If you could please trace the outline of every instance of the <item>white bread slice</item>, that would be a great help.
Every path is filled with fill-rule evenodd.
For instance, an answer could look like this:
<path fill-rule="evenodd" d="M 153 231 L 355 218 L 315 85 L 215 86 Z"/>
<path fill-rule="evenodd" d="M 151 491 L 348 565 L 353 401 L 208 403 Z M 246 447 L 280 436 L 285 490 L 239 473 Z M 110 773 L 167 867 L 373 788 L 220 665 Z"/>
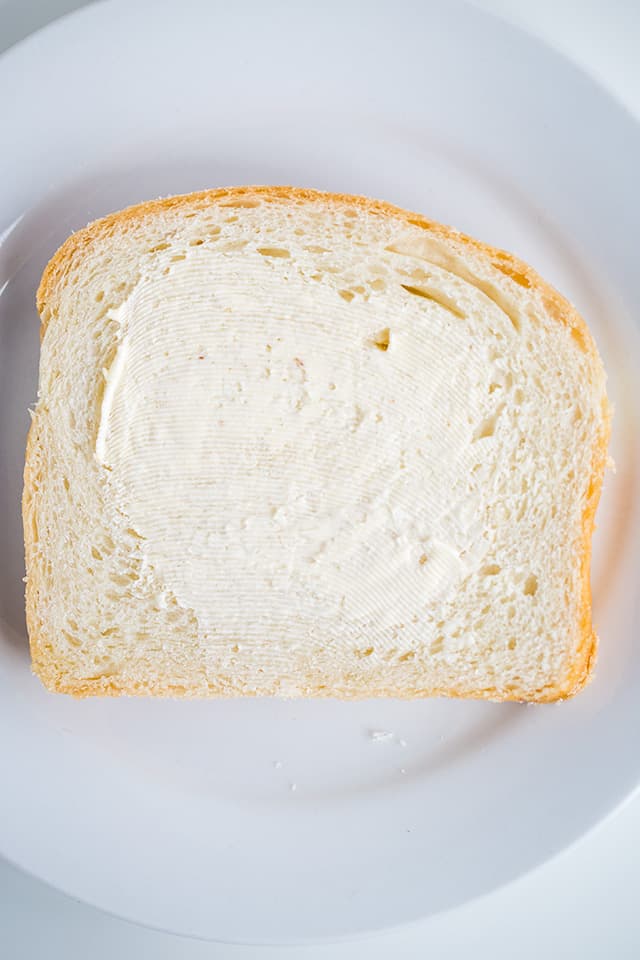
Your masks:
<path fill-rule="evenodd" d="M 362 697 L 443 695 L 546 702 L 574 694 L 588 679 L 595 655 L 589 584 L 591 537 L 607 454 L 610 419 L 603 368 L 591 335 L 573 307 L 521 261 L 417 215 L 365 198 L 278 187 L 219 190 L 145 203 L 97 221 L 70 237 L 46 267 L 37 296 L 42 325 L 39 396 L 28 441 L 23 505 L 27 569 L 27 616 L 34 670 L 49 689 L 78 695 L 148 694 L 177 696 L 258 695 Z"/>

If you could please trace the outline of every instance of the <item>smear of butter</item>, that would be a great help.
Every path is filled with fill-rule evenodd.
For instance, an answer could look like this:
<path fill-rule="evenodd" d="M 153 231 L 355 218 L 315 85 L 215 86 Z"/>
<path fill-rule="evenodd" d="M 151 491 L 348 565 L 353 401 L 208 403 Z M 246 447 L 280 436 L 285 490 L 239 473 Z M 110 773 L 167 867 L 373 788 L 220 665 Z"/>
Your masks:
<path fill-rule="evenodd" d="M 119 343 L 112 362 L 108 368 L 102 371 L 105 382 L 100 414 L 99 425 L 95 447 L 96 458 L 104 465 L 108 465 L 107 452 L 107 444 L 110 425 L 110 417 L 113 406 L 115 395 L 123 375 L 129 349 L 129 342 L 128 337 L 124 336 Z"/>
<path fill-rule="evenodd" d="M 260 254 L 241 250 L 221 256 L 200 246 L 164 275 L 161 257 L 157 273 L 141 282 L 118 311 L 120 342 L 106 378 L 95 456 L 109 467 L 124 510 L 143 539 L 141 548 L 166 589 L 195 613 L 202 628 L 236 641 L 267 634 L 286 646 L 320 629 L 335 642 L 367 636 L 384 644 L 400 629 L 409 644 L 430 604 L 453 595 L 468 571 L 464 558 L 477 554 L 477 511 L 452 513 L 452 506 L 467 499 L 470 470 L 479 457 L 491 457 L 492 444 L 472 448 L 468 411 L 479 408 L 486 393 L 483 370 L 464 323 L 452 324 L 447 312 L 398 288 L 397 312 L 388 299 L 346 302 L 332 286 L 306 282 L 283 260 L 276 271 Z M 391 330 L 389 350 L 376 349 L 373 339 L 382 328 Z"/>

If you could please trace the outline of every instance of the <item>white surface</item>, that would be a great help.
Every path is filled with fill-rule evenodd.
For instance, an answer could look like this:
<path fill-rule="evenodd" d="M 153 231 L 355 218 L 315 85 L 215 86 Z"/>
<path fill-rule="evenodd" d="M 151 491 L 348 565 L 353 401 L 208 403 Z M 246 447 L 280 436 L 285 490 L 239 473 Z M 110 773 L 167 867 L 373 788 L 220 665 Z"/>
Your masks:
<path fill-rule="evenodd" d="M 536 922 L 535 929 L 543 943 L 534 943 L 535 937 L 525 949 L 540 949 L 546 943 L 561 951 L 573 943 L 583 956 L 588 949 L 592 956 L 600 956 L 605 940 L 609 948 L 616 947 L 617 956 L 631 956 L 639 943 L 638 923 L 633 910 L 634 874 L 627 875 L 633 862 L 633 837 L 637 846 L 640 822 L 636 801 L 611 823 L 559 860 L 507 889 L 450 914 L 437 917 L 413 931 L 400 932 L 380 939 L 379 950 L 402 952 L 406 955 L 418 955 L 420 943 L 430 946 L 442 956 L 464 955 L 453 950 L 490 943 L 493 955 L 501 955 L 495 941 L 503 939 L 506 950 L 517 929 L 522 937 L 522 928 L 533 917 L 532 901 L 547 915 L 549 926 L 545 929 Z M 96 917 L 90 922 L 91 911 L 76 906 L 50 892 L 41 890 L 38 895 L 55 910 L 57 904 L 64 903 L 57 914 L 60 918 L 70 911 L 75 923 L 95 923 L 95 931 L 108 930 L 113 938 L 110 950 L 130 937 L 130 949 L 153 951 L 154 956 L 188 956 L 191 950 L 194 956 L 252 956 L 251 951 L 232 950 L 196 944 L 181 944 L 153 933 L 132 930 L 108 918 Z M 620 841 L 621 852 L 608 860 L 603 838 L 612 833 L 611 843 L 620 835 L 631 839 Z M 356 956 L 359 947 L 328 947 L 324 956 Z M 610 874 L 612 865 L 621 878 L 618 883 L 598 884 L 598 876 Z M 23 942 L 18 937 L 16 950 L 29 949 L 25 928 L 21 927 Z M 19 877 L 13 891 L 29 882 Z M 567 890 L 575 890 L 577 899 L 568 899 Z M 323 956 L 323 951 L 309 951 L 309 955 Z M 581 890 L 587 898 L 586 907 L 580 898 Z M 373 946 L 368 944 L 367 951 L 373 956 Z M 383 749 L 385 744 L 377 744 L 375 749 Z"/>

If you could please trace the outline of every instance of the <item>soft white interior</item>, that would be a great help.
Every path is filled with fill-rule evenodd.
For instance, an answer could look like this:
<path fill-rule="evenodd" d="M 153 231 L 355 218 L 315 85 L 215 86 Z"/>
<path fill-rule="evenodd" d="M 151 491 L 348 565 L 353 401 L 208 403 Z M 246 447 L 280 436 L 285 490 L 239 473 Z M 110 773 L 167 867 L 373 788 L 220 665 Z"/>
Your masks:
<path fill-rule="evenodd" d="M 38 421 L 44 474 L 38 536 L 44 568 L 42 599 L 57 657 L 77 678 L 121 677 L 140 688 L 342 694 L 538 690 L 561 679 L 578 642 L 583 513 L 602 416 L 602 370 L 570 330 L 548 316 L 539 294 L 493 263 L 400 221 L 321 201 L 297 204 L 256 200 L 173 213 L 120 228 L 110 241 L 91 251 L 64 289 L 43 343 Z"/>

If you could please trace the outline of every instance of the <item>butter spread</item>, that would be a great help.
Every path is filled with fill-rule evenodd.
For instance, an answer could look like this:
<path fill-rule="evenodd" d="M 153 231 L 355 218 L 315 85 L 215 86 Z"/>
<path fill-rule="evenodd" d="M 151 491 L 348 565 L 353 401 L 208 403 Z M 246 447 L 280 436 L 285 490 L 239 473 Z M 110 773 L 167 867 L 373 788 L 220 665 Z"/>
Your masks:
<path fill-rule="evenodd" d="M 433 302 L 404 293 L 346 301 L 330 283 L 306 280 L 284 260 L 274 269 L 264 256 L 237 251 L 222 256 L 202 246 L 169 268 L 142 279 L 118 311 L 119 343 L 106 377 L 95 454 L 109 472 L 119 503 L 142 538 L 145 560 L 179 603 L 193 610 L 202 630 L 237 638 L 259 632 L 299 638 L 320 622 L 346 638 L 368 630 L 373 639 L 401 628 L 412 631 L 432 602 L 452 596 L 484 551 L 482 498 L 469 483 L 472 467 L 493 445 L 473 446 L 469 411 L 480 407 L 487 389 L 468 327 Z"/>
<path fill-rule="evenodd" d="M 128 350 L 128 339 L 125 335 L 118 344 L 114 358 L 109 367 L 103 370 L 103 374 L 105 382 L 102 402 L 101 415 L 97 437 L 95 453 L 97 458 L 100 462 L 105 463 L 107 445 L 107 436 L 110 420 L 109 416 L 118 384 L 122 375 Z"/>

